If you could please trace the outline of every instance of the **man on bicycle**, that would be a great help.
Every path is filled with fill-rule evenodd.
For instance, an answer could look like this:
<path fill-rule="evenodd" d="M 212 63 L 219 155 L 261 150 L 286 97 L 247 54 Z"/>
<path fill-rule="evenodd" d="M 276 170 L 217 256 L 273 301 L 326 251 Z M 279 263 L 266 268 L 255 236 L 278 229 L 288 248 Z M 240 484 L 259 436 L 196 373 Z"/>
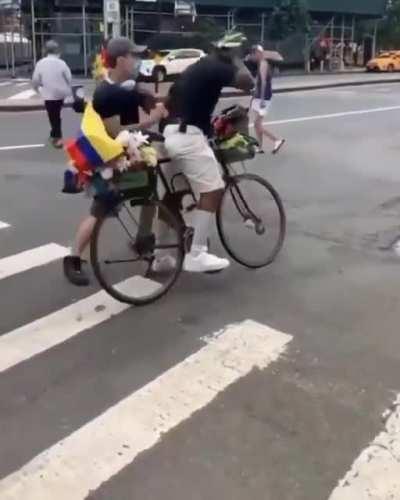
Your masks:
<path fill-rule="evenodd" d="M 107 43 L 107 60 L 109 67 L 108 74 L 96 89 L 93 98 L 93 108 L 101 118 L 106 128 L 108 135 L 115 138 L 123 128 L 139 123 L 139 107 L 148 113 L 155 108 L 155 99 L 152 95 L 138 90 L 135 81 L 136 74 L 138 70 L 138 54 L 143 51 L 145 47 L 138 47 L 126 38 L 114 38 Z M 72 254 L 64 259 L 64 274 L 70 282 L 78 286 L 89 286 L 89 279 L 83 267 L 82 256 L 90 241 L 97 219 L 108 213 L 110 208 L 103 199 L 95 198 L 92 205 L 90 213 L 81 223 L 78 229 Z"/>
<path fill-rule="evenodd" d="M 165 168 L 165 174 L 170 177 L 179 172 L 185 174 L 198 200 L 197 207 L 193 215 L 194 236 L 191 251 L 185 257 L 184 270 L 190 272 L 214 272 L 223 270 L 230 265 L 229 260 L 209 254 L 207 245 L 212 219 L 219 206 L 224 187 L 219 165 L 209 142 L 212 132 L 211 122 L 213 113 L 224 87 L 233 87 L 248 92 L 254 87 L 254 82 L 248 70 L 234 55 L 232 49 L 241 45 L 244 37 L 240 34 L 230 34 L 217 43 L 213 54 L 205 57 L 187 69 L 178 81 L 171 89 L 167 106 L 176 122 L 166 126 L 164 132 L 166 150 L 173 163 Z M 171 258 L 167 255 L 163 257 L 166 261 Z"/>

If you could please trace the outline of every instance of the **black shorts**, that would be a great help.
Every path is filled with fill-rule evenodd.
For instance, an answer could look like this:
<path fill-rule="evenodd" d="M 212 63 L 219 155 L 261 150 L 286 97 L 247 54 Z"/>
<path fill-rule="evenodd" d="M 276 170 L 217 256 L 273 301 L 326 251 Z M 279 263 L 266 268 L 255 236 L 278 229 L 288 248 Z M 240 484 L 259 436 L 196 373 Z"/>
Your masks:
<path fill-rule="evenodd" d="M 105 217 L 112 214 L 113 209 L 117 206 L 118 202 L 114 200 L 106 199 L 98 197 L 94 197 L 90 210 L 90 215 L 97 219 Z"/>

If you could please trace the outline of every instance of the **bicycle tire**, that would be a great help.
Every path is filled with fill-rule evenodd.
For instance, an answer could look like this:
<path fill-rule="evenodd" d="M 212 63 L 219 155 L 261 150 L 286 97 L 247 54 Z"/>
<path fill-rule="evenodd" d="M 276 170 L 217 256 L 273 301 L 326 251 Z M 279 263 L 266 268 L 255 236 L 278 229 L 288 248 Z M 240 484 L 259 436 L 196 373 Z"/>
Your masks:
<path fill-rule="evenodd" d="M 166 215 L 171 226 L 176 232 L 178 237 L 176 266 L 167 284 L 153 294 L 144 298 L 138 298 L 127 295 L 116 288 L 116 285 L 111 284 L 103 272 L 101 263 L 99 259 L 99 244 L 101 232 L 106 222 L 110 217 L 110 215 L 100 218 L 96 222 L 91 240 L 90 251 L 91 261 L 94 274 L 100 285 L 108 294 L 118 301 L 136 306 L 143 306 L 154 302 L 160 299 L 167 294 L 176 282 L 182 270 L 185 251 L 184 236 L 181 231 L 181 227 L 176 218 L 168 208 L 162 203 L 158 201 L 147 201 L 143 203 L 134 199 L 134 203 L 136 207 L 151 206 L 159 210 L 163 210 L 164 215 Z M 125 199 L 114 209 L 115 213 L 118 213 L 122 205 L 129 203 L 133 200 Z"/>
<path fill-rule="evenodd" d="M 282 201 L 278 193 L 270 183 L 260 176 L 253 174 L 241 174 L 228 177 L 226 185 L 216 216 L 217 228 L 221 242 L 227 252 L 235 261 L 244 266 L 251 269 L 256 269 L 268 266 L 274 261 L 281 250 L 283 245 L 286 233 L 286 215 Z M 243 181 L 254 182 L 266 189 L 277 207 L 279 215 L 279 235 L 272 251 L 268 252 L 261 262 L 253 262 L 244 258 L 238 252 L 230 243 L 224 229 L 223 210 L 224 204 L 228 196 L 231 196 L 232 189 L 239 189 L 238 187 Z M 238 212 L 240 213 L 236 203 L 234 203 Z"/>

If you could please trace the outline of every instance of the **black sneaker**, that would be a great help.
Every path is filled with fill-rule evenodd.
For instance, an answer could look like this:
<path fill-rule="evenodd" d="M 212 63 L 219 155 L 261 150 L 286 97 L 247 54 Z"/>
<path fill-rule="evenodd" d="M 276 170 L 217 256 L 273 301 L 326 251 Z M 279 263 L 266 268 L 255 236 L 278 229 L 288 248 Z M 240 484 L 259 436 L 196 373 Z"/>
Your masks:
<path fill-rule="evenodd" d="M 86 273 L 82 268 L 82 263 L 85 262 L 81 260 L 80 257 L 73 256 L 69 256 L 64 258 L 63 264 L 64 270 L 64 274 L 68 281 L 76 286 L 89 286 L 90 281 Z"/>
<path fill-rule="evenodd" d="M 64 146 L 62 139 L 50 138 L 50 144 L 54 147 L 52 148 L 58 149 L 62 149 Z"/>

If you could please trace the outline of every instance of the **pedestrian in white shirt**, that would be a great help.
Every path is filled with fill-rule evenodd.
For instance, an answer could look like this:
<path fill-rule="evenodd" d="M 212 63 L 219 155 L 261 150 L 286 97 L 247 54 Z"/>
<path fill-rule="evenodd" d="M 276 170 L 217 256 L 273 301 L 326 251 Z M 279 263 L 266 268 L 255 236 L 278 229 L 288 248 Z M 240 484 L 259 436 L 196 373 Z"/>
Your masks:
<path fill-rule="evenodd" d="M 71 93 L 72 76 L 68 65 L 60 57 L 60 49 L 57 42 L 51 40 L 46 43 L 46 56 L 38 62 L 33 73 L 32 82 L 33 88 L 40 93 L 44 100 L 51 128 L 50 136 L 50 140 L 54 147 L 59 148 L 63 148 L 62 135 L 62 130 L 61 111 L 65 100 Z"/>

